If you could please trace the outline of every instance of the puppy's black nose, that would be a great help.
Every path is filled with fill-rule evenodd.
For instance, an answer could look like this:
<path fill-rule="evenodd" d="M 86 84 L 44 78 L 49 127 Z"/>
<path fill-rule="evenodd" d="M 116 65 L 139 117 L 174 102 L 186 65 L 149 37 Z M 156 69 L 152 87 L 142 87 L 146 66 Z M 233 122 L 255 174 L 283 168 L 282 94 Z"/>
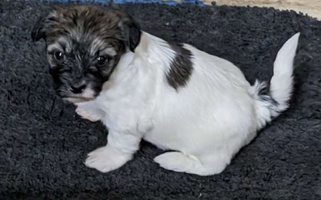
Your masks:
<path fill-rule="evenodd" d="M 82 93 L 85 89 L 86 87 L 86 85 L 80 85 L 78 86 L 71 86 L 71 92 L 75 93 L 76 94 Z"/>

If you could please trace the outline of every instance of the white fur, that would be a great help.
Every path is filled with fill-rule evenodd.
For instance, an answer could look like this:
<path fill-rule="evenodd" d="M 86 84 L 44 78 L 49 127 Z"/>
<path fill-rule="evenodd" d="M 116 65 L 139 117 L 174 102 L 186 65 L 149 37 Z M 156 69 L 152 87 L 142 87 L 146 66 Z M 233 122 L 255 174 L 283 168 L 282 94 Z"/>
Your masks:
<path fill-rule="evenodd" d="M 176 54 L 167 43 L 161 39 L 144 32 L 140 43 L 134 53 L 128 52 L 121 59 L 109 81 L 105 83 L 103 90 L 95 100 L 78 104 L 77 113 L 93 121 L 100 120 L 109 128 L 108 145 L 89 154 L 85 164 L 102 172 L 108 172 L 120 167 L 133 157 L 134 153 L 138 150 L 141 139 L 148 141 L 163 149 L 169 149 L 178 151 L 161 154 L 154 159 L 161 166 L 169 170 L 201 175 L 210 175 L 222 172 L 240 148 L 247 144 L 256 136 L 257 130 L 263 127 L 282 111 L 288 107 L 287 102 L 291 96 L 292 84 L 293 61 L 298 41 L 299 33 L 292 37 L 282 48 L 278 54 L 274 66 L 274 75 L 271 82 L 271 95 L 279 104 L 273 106 L 271 102 L 262 100 L 258 93 L 265 84 L 258 82 L 252 87 L 248 82 L 241 71 L 229 61 L 210 55 L 186 44 L 183 46 L 192 52 L 193 70 L 187 85 L 176 90 L 167 83 L 166 74 L 170 68 L 170 64 Z"/>

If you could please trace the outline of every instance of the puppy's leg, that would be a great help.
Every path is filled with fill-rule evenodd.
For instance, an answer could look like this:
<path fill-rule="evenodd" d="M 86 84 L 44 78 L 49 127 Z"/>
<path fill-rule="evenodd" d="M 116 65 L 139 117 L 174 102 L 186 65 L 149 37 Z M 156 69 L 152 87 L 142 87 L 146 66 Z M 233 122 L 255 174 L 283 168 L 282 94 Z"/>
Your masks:
<path fill-rule="evenodd" d="M 204 176 L 212 175 L 217 174 L 222 172 L 230 161 L 229 157 L 223 156 L 216 152 L 214 155 L 199 158 L 192 155 L 186 155 L 180 152 L 169 152 L 160 155 L 155 158 L 154 161 L 164 168 L 170 170 L 178 172 L 182 172 L 199 175 Z"/>
<path fill-rule="evenodd" d="M 103 116 L 102 111 L 98 109 L 96 105 L 92 102 L 86 102 L 82 103 L 77 103 L 76 113 L 82 117 L 83 118 L 93 122 L 99 121 Z"/>
<path fill-rule="evenodd" d="M 90 168 L 94 168 L 101 172 L 106 173 L 117 169 L 124 165 L 128 161 L 132 159 L 135 152 L 139 149 L 139 144 L 142 138 L 129 134 L 116 132 L 114 131 L 109 131 L 108 138 L 108 142 L 106 146 L 99 148 L 92 152 L 88 154 L 88 157 L 85 162 L 85 165 Z"/>

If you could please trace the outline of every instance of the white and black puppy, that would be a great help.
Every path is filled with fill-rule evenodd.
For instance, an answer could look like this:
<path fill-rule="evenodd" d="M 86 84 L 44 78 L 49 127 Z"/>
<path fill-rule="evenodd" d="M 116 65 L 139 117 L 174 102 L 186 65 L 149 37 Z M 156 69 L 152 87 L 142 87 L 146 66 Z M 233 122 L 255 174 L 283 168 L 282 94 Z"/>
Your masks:
<path fill-rule="evenodd" d="M 140 30 L 139 25 L 127 14 L 113 10 L 102 10 L 93 7 L 82 6 L 64 9 L 58 9 L 39 19 L 32 32 L 32 39 L 37 40 L 44 38 L 47 43 L 47 53 L 51 73 L 56 84 L 57 95 L 77 105 L 76 112 L 84 118 L 93 121 L 101 120 L 109 129 L 107 145 L 88 154 L 85 164 L 102 172 L 107 172 L 117 169 L 133 158 L 134 153 L 138 150 L 141 139 L 151 142 L 160 148 L 174 150 L 158 156 L 154 159 L 160 166 L 169 170 L 201 175 L 213 175 L 223 171 L 236 153 L 256 136 L 258 131 L 287 108 L 293 87 L 293 61 L 297 48 L 299 33 L 287 41 L 278 53 L 274 65 L 274 74 L 270 83 L 270 90 L 266 92 L 264 83 L 258 81 L 252 86 L 238 68 L 228 61 L 201 51 L 187 44 L 178 44 L 170 43 Z"/>

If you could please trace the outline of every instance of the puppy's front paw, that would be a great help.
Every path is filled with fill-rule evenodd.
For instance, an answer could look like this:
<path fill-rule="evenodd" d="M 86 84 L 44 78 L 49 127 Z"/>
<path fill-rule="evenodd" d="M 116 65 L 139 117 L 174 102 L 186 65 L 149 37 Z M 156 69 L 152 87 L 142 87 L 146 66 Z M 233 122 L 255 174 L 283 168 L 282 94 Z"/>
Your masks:
<path fill-rule="evenodd" d="M 99 121 L 102 117 L 102 116 L 98 111 L 97 113 L 96 109 L 90 107 L 85 105 L 86 104 L 78 104 L 77 108 L 76 109 L 76 113 L 82 117 L 83 118 L 93 122 Z"/>
<path fill-rule="evenodd" d="M 85 165 L 90 168 L 93 168 L 101 172 L 106 173 L 117 169 L 124 165 L 127 161 L 129 161 L 132 157 L 131 155 L 122 153 L 118 151 L 113 150 L 110 148 L 106 147 L 102 147 L 88 154 L 88 157 L 85 162 Z"/>

